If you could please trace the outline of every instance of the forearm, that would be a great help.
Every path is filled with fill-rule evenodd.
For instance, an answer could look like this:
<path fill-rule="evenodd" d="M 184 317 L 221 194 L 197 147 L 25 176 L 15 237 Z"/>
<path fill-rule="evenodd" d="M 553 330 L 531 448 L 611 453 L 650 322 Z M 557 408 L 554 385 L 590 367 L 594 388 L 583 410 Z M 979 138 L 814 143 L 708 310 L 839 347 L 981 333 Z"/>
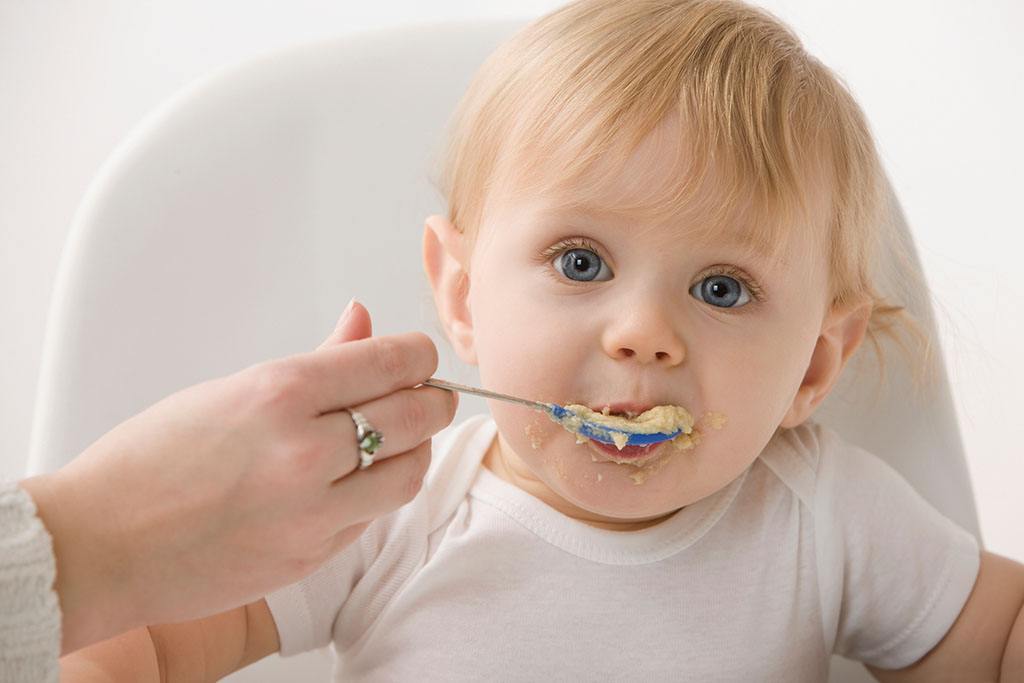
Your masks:
<path fill-rule="evenodd" d="M 1024 606 L 1022 606 L 1013 625 L 1002 659 L 1000 674 L 1000 681 L 1024 681 Z"/>
<path fill-rule="evenodd" d="M 115 637 L 78 650 L 61 658 L 60 663 L 61 673 L 60 677 L 61 683 L 115 683 L 126 681 L 145 683 L 159 683 L 163 680 L 158 657 L 149 629 L 141 627 Z"/>
<path fill-rule="evenodd" d="M 229 674 L 276 649 L 276 640 L 267 644 L 264 638 L 256 638 L 252 648 L 248 647 L 247 607 L 243 607 L 196 620 L 140 627 L 111 639 L 84 648 L 61 658 L 62 682 L 75 683 L 111 683 L 123 681 L 155 683 L 204 683 L 218 681 Z"/>
<path fill-rule="evenodd" d="M 124 589 L 118 589 L 117 569 L 120 562 L 102 542 L 105 535 L 91 528 L 88 516 L 76 498 L 74 488 L 59 490 L 59 472 L 30 478 L 20 482 L 20 486 L 33 498 L 40 518 L 52 537 L 56 564 L 55 590 L 60 604 L 62 625 L 61 654 L 66 654 L 82 647 L 102 641 L 144 623 L 146 620 L 134 621 L 130 610 L 132 601 L 126 599 Z"/>

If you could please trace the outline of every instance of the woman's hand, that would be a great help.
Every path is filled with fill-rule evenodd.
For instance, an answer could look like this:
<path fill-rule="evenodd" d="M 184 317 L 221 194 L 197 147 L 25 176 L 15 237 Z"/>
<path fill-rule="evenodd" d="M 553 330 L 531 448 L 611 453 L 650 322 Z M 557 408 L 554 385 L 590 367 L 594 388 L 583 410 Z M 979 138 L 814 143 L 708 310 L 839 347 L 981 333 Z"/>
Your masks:
<path fill-rule="evenodd" d="M 63 612 L 63 653 L 141 625 L 198 618 L 246 603 L 309 574 L 360 535 L 370 521 L 407 503 L 417 494 L 430 461 L 430 437 L 452 421 L 457 401 L 453 393 L 427 387 L 412 388 L 432 375 L 437 365 L 436 348 L 421 332 L 370 339 L 370 318 L 364 307 L 351 303 L 331 337 L 316 351 L 256 365 L 235 374 L 181 390 L 114 428 L 61 470 L 23 481 L 54 540 L 57 563 L 57 588 Z M 359 471 L 355 429 L 346 407 L 360 411 L 385 438 L 371 467 Z"/>

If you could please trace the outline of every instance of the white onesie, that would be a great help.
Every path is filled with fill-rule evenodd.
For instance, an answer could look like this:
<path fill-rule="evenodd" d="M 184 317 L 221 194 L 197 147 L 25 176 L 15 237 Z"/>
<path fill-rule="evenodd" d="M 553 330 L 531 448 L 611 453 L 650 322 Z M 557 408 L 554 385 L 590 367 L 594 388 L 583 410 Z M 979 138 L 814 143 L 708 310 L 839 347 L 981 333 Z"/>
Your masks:
<path fill-rule="evenodd" d="M 884 668 L 902 668 L 924 656 L 951 627 L 972 590 L 981 559 L 977 539 L 932 508 L 889 465 L 814 422 L 778 432 L 751 466 L 729 485 L 653 527 L 630 533 L 596 528 L 567 517 L 480 466 L 497 428 L 489 416 L 475 416 L 436 435 L 426 484 L 412 502 L 374 522 L 359 539 L 306 579 L 266 596 L 286 656 L 334 643 L 337 681 L 825 681 L 832 652 Z"/>

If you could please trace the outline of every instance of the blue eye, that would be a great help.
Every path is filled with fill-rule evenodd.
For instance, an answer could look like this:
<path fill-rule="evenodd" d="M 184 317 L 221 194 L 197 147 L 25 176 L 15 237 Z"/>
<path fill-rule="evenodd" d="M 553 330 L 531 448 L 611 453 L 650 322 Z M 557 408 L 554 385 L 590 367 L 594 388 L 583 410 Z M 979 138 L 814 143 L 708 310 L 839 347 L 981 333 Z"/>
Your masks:
<path fill-rule="evenodd" d="M 554 259 L 554 267 L 562 275 L 572 280 L 579 281 L 603 281 L 611 279 L 611 271 L 598 254 L 588 249 L 574 248 L 563 253 Z"/>
<path fill-rule="evenodd" d="M 738 308 L 748 303 L 750 299 L 746 286 L 734 278 L 723 275 L 711 275 L 696 283 L 690 290 L 691 295 L 711 305 L 722 308 Z"/>

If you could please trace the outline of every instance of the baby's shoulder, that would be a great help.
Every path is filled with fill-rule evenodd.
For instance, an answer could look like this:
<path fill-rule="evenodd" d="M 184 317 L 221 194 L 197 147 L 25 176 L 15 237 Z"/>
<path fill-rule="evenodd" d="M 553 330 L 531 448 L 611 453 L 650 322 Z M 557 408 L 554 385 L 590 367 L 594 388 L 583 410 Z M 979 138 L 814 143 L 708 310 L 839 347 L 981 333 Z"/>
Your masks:
<path fill-rule="evenodd" d="M 496 433 L 496 427 L 489 415 L 474 415 L 464 420 L 451 424 L 433 437 L 432 444 L 431 462 L 420 495 L 424 497 L 428 512 L 428 525 L 430 530 L 436 529 L 450 515 L 469 492 L 485 453 Z"/>
<path fill-rule="evenodd" d="M 840 483 L 853 484 L 856 480 L 871 479 L 881 476 L 888 476 L 890 468 L 879 458 L 845 439 L 832 428 L 814 421 L 808 421 L 796 427 L 777 430 L 757 460 L 769 470 L 806 505 L 811 508 L 815 508 L 815 501 L 823 495 L 828 495 Z"/>

